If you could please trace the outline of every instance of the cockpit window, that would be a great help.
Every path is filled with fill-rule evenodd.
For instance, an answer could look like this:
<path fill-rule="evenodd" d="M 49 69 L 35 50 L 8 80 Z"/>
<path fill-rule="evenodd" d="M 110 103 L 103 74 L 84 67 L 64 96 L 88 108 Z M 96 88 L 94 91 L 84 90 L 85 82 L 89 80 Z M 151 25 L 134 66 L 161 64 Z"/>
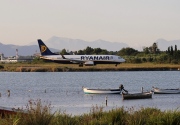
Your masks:
<path fill-rule="evenodd" d="M 118 59 L 121 59 L 121 57 L 118 57 Z"/>

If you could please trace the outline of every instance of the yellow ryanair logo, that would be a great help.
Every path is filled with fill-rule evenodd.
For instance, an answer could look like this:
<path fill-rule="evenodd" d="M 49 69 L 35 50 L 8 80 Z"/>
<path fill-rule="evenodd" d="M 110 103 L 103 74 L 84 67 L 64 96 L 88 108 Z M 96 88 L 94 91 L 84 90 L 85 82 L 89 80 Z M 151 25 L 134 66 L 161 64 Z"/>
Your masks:
<path fill-rule="evenodd" d="M 41 45 L 41 51 L 42 53 L 46 51 L 47 47 L 43 45 Z"/>

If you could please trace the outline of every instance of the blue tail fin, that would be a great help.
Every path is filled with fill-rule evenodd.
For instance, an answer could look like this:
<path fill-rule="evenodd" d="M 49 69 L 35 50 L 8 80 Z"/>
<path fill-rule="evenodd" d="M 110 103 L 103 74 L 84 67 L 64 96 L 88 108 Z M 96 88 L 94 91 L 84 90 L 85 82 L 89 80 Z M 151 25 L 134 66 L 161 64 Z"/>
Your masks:
<path fill-rule="evenodd" d="M 38 39 L 39 48 L 42 56 L 47 55 L 57 55 L 59 54 L 52 53 L 49 49 L 44 43 L 41 39 Z"/>

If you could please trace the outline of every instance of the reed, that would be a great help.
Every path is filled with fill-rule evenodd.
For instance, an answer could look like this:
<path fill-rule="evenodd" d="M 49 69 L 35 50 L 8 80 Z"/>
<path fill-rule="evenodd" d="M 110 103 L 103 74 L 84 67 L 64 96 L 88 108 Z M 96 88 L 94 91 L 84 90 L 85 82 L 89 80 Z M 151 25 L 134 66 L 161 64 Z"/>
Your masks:
<path fill-rule="evenodd" d="M 102 122 L 103 121 L 107 122 L 106 123 L 106 124 L 119 125 L 125 125 L 126 121 L 126 119 L 128 112 L 123 108 L 125 107 L 121 107 L 121 108 L 112 109 L 112 110 L 105 112 L 103 112 Z"/>
<path fill-rule="evenodd" d="M 19 72 L 59 72 L 76 71 L 113 71 L 118 71 L 135 70 L 172 70 L 179 70 L 180 68 L 180 66 L 177 64 L 164 64 L 146 63 L 137 64 L 129 63 L 123 63 L 115 67 L 115 65 L 111 64 L 101 64 L 94 66 L 89 66 L 79 67 L 78 64 L 66 64 L 48 63 L 27 63 L 10 63 L 8 64 L 1 64 L 0 72 L 1 71 Z"/>
<path fill-rule="evenodd" d="M 162 112 L 158 109 L 154 108 L 143 108 L 143 106 L 140 110 L 136 111 L 135 111 L 134 107 L 133 107 L 129 109 L 129 113 L 126 118 L 126 124 L 131 125 L 145 125 L 151 123 L 149 124 L 154 124 L 154 120 L 151 118 L 155 118 L 155 116 L 157 116 Z"/>
<path fill-rule="evenodd" d="M 65 113 L 63 113 L 59 112 L 55 114 L 52 120 L 50 125 L 80 125 L 81 121 L 80 123 L 80 117 L 73 116 Z"/>
<path fill-rule="evenodd" d="M 42 104 L 41 100 L 40 99 L 35 101 L 31 100 L 30 99 L 29 103 L 26 108 L 27 108 L 27 113 L 18 113 L 15 115 L 8 115 L 4 117 L 0 117 L 0 125 L 180 125 L 180 112 L 178 109 L 174 111 L 162 111 L 156 108 L 142 108 L 138 110 L 137 111 L 134 107 L 125 109 L 124 107 L 117 108 L 107 111 L 103 111 L 104 107 L 93 106 L 90 110 L 90 113 L 79 115 L 74 116 L 69 114 L 66 114 L 66 112 L 62 112 L 58 111 L 58 112 L 51 113 L 51 106 L 50 104 L 46 102 L 46 105 Z"/>
<path fill-rule="evenodd" d="M 53 119 L 54 113 L 52 115 L 51 111 L 51 107 L 50 104 L 46 103 L 48 104 L 43 105 L 40 99 L 36 100 L 30 100 L 27 106 L 26 105 L 27 114 L 22 114 L 20 120 L 20 124 L 27 125 L 49 125 L 52 119 Z"/>
<path fill-rule="evenodd" d="M 180 125 L 180 111 L 179 113 L 176 109 L 175 111 L 167 111 L 163 113 L 162 112 L 162 116 L 161 120 L 162 124 L 171 125 Z"/>
<path fill-rule="evenodd" d="M 18 114 L 14 115 L 10 115 L 6 114 L 3 116 L 1 114 L 0 119 L 0 125 L 18 125 L 20 120 L 20 115 Z"/>

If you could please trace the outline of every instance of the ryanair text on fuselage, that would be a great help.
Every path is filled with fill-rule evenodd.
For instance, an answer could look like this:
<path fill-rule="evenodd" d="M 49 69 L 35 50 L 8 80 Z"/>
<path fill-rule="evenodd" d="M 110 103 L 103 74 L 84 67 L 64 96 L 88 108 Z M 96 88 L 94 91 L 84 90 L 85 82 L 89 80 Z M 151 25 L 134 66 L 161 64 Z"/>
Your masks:
<path fill-rule="evenodd" d="M 81 60 L 110 60 L 114 58 L 111 56 L 81 56 Z"/>

